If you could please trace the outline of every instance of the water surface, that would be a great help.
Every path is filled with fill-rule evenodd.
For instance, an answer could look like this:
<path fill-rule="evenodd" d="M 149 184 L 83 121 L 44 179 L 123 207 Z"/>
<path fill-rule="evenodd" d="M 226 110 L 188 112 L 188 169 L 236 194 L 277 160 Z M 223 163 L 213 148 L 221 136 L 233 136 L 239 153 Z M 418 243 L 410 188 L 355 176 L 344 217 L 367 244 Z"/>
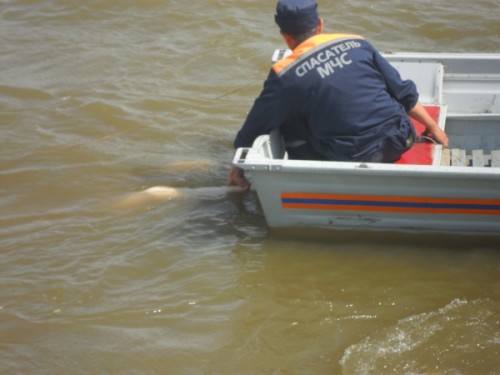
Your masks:
<path fill-rule="evenodd" d="M 274 2 L 214 0 L 184 2 L 161 0 L 57 1 L 0 0 L 0 372 L 4 374 L 430 374 L 499 374 L 500 262 L 498 239 L 433 235 L 272 231 L 267 227 L 256 194 L 203 193 L 203 188 L 223 186 L 231 158 L 233 138 L 266 77 L 273 49 L 284 47 L 273 21 Z M 464 52 L 500 52 L 500 1 L 352 1 L 319 2 L 326 30 L 362 33 L 383 51 Z M 121 196 L 157 185 L 175 186 L 189 192 L 186 197 L 159 202 L 132 211 L 112 210 L 109 205 Z M 189 160 L 202 160 L 198 169 Z"/>

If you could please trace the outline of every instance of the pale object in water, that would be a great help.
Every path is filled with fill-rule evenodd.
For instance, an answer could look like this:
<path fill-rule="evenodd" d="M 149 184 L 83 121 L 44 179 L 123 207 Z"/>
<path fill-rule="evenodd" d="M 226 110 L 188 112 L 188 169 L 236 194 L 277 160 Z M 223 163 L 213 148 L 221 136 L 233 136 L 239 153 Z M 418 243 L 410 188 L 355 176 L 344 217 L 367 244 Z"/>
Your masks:
<path fill-rule="evenodd" d="M 141 191 L 129 194 L 118 200 L 112 207 L 113 209 L 126 210 L 139 209 L 170 200 L 188 197 L 202 198 L 204 197 L 213 198 L 230 193 L 240 193 L 245 191 L 239 187 L 233 186 L 206 187 L 194 188 L 176 188 L 165 186 L 154 186 Z"/>

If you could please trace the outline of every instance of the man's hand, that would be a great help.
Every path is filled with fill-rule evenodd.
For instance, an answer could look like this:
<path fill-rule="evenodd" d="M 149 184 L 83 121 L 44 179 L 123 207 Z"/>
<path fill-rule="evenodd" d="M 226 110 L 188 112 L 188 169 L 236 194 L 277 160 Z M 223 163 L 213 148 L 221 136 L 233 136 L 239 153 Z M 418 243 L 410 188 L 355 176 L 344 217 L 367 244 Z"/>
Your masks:
<path fill-rule="evenodd" d="M 426 132 L 424 132 L 439 143 L 443 145 L 443 147 L 447 148 L 449 143 L 448 137 L 445 132 L 441 129 L 431 117 L 423 106 L 418 102 L 414 107 L 409 113 L 410 116 L 419 121 L 426 127 Z"/>
<path fill-rule="evenodd" d="M 437 126 L 429 128 L 428 128 L 424 134 L 428 135 L 439 143 L 445 148 L 447 148 L 449 143 L 448 137 L 444 131 Z"/>
<path fill-rule="evenodd" d="M 230 186 L 238 186 L 244 190 L 246 191 L 250 189 L 250 184 L 249 182 L 244 175 L 244 170 L 240 168 L 233 166 L 229 171 L 228 177 L 227 180 L 227 185 Z"/>

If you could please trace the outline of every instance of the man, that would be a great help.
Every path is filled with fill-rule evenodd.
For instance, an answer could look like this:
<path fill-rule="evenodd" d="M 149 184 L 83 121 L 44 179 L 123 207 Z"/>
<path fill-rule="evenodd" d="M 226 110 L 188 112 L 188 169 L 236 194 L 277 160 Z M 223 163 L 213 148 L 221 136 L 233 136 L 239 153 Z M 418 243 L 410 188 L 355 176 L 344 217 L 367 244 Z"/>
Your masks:
<path fill-rule="evenodd" d="M 234 142 L 234 147 L 250 147 L 258 136 L 279 128 L 284 138 L 289 158 L 294 159 L 378 162 L 394 162 L 411 147 L 415 138 L 415 131 L 408 114 L 425 125 L 427 134 L 447 148 L 448 138 L 418 101 L 418 93 L 414 83 L 409 80 L 403 81 L 398 73 L 380 54 L 374 47 L 361 36 L 345 34 L 323 34 L 323 20 L 318 16 L 316 0 L 281 0 L 277 3 L 275 20 L 285 41 L 292 52 L 290 56 L 274 64 L 261 91 Z M 246 190 L 250 187 L 242 169 L 232 166 L 228 178 L 228 185 L 237 185 Z"/>

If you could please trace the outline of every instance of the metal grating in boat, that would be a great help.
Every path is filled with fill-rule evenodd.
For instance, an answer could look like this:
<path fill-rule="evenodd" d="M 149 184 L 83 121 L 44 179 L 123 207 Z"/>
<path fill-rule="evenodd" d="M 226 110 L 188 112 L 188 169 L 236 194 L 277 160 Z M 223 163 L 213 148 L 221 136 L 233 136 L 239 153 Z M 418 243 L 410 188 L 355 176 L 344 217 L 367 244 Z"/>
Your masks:
<path fill-rule="evenodd" d="M 483 150 L 479 149 L 469 151 L 464 149 L 453 148 L 451 149 L 443 149 L 441 157 L 441 166 L 477 167 L 491 167 L 500 168 L 500 150 L 494 150 L 487 154 Z"/>

